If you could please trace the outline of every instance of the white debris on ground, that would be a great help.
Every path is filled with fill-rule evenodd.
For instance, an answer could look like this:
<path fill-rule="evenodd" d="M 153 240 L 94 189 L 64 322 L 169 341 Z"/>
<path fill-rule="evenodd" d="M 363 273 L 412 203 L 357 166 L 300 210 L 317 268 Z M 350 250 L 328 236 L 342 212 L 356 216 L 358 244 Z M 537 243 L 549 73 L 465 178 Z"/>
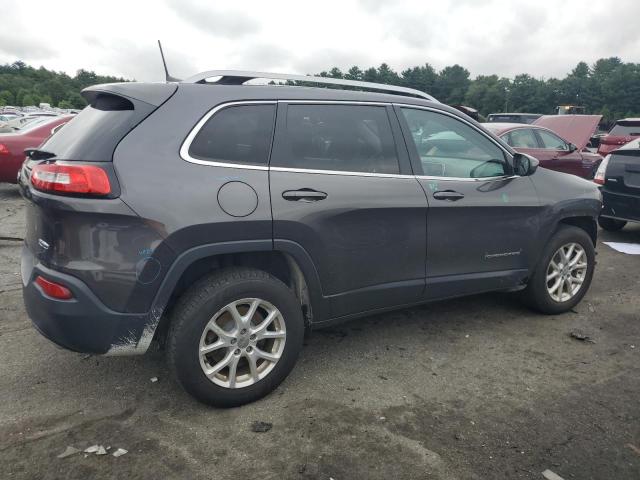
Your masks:
<path fill-rule="evenodd" d="M 110 446 L 105 447 L 102 445 L 95 444 L 86 448 L 84 451 L 85 454 L 106 455 L 111 448 Z M 58 454 L 58 458 L 65 458 L 81 451 L 72 446 L 68 446 L 66 450 L 59 455 Z M 128 453 L 128 450 L 121 448 L 117 448 L 111 455 L 117 458 L 124 455 Z M 85 455 L 85 459 L 86 457 L 89 455 Z"/>
<path fill-rule="evenodd" d="M 547 480 L 564 480 L 564 479 L 552 471 L 548 469 L 542 472 L 542 476 Z"/>
<path fill-rule="evenodd" d="M 78 449 L 72 446 L 67 446 L 67 447 L 64 452 L 60 453 L 57 457 L 57 458 L 62 459 L 76 454 L 80 452 L 80 449 Z"/>
<path fill-rule="evenodd" d="M 636 243 L 611 242 L 610 242 L 603 242 L 604 244 L 617 251 L 623 253 L 633 255 L 640 255 L 640 244 Z"/>
<path fill-rule="evenodd" d="M 118 449 L 114 451 L 112 455 L 117 458 L 128 453 L 127 449 L 119 448 Z"/>
<path fill-rule="evenodd" d="M 158 377 L 152 377 L 151 376 L 150 380 L 153 384 L 154 383 L 158 381 Z"/>

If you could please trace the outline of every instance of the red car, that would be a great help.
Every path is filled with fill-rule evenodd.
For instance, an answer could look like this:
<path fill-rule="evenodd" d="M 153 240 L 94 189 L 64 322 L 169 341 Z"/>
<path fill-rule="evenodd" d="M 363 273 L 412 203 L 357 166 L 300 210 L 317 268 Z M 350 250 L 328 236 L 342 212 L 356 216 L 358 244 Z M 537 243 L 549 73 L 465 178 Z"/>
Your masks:
<path fill-rule="evenodd" d="M 75 116 L 72 115 L 63 115 L 65 116 L 45 117 L 28 124 L 24 128 L 11 133 L 0 133 L 0 182 L 16 183 L 18 172 L 25 158 L 24 150 L 27 148 L 33 148 L 37 147 L 60 127 L 65 124 Z"/>
<path fill-rule="evenodd" d="M 557 171 L 573 174 L 583 178 L 592 179 L 602 159 L 601 155 L 589 152 L 586 148 L 591 136 L 596 129 L 601 116 L 581 115 L 562 115 L 558 116 L 543 116 L 535 120 L 534 124 L 500 123 L 484 123 L 485 127 L 498 136 L 517 151 L 528 154 L 538 159 L 542 167 Z"/>
<path fill-rule="evenodd" d="M 640 118 L 628 118 L 626 119 L 618 120 L 608 134 L 600 138 L 600 143 L 598 149 L 598 153 L 603 156 L 604 156 L 623 145 L 627 144 L 634 139 L 640 137 Z"/>

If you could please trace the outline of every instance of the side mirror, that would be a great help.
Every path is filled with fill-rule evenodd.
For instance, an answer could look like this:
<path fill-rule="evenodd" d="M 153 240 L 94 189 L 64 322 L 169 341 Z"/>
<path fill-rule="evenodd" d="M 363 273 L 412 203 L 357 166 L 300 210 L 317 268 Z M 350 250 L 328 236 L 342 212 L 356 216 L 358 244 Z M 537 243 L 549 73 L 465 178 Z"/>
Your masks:
<path fill-rule="evenodd" d="M 529 176 L 533 174 L 536 170 L 539 165 L 539 161 L 535 158 L 531 156 L 521 153 L 516 153 L 513 157 L 513 166 L 515 174 L 521 176 Z"/>
<path fill-rule="evenodd" d="M 573 152 L 577 150 L 577 146 L 572 143 L 569 143 L 568 146 L 569 152 Z"/>

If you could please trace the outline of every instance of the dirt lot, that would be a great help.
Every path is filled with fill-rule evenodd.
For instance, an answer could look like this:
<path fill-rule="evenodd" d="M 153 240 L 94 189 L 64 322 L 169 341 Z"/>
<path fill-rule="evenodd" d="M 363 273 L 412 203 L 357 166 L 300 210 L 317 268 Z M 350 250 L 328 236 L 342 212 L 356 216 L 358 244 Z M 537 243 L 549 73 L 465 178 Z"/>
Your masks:
<path fill-rule="evenodd" d="M 541 472 L 549 468 L 566 479 L 640 479 L 640 256 L 627 256 L 599 244 L 599 263 L 590 293 L 574 312 L 550 318 L 531 313 L 506 294 L 484 295 L 371 317 L 328 330 L 315 332 L 309 337 L 297 367 L 281 387 L 266 399 L 240 409 L 218 410 L 197 404 L 172 381 L 160 352 L 133 358 L 88 357 L 58 349 L 33 330 L 22 305 L 19 271 L 20 242 L 0 241 L 0 479 L 108 478 L 201 479 L 270 478 L 332 479 L 542 479 Z M 22 236 L 23 208 L 15 186 L 0 185 L 0 236 Z M 97 443 L 130 451 L 121 457 L 78 454 L 61 460 L 55 457 L 69 445 L 82 449 Z M 634 226 L 615 234 L 601 233 L 602 239 L 640 242 L 640 227 Z M 264 434 L 252 432 L 253 421 L 272 422 L 273 428 Z M 569 333 L 578 330 L 592 337 L 595 343 L 576 340 Z"/>

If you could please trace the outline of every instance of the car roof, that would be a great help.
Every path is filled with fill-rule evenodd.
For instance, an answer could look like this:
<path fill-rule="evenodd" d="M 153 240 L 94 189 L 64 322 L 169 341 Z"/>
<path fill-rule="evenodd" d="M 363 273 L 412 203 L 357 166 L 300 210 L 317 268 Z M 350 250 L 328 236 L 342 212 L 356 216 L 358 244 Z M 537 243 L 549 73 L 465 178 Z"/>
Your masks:
<path fill-rule="evenodd" d="M 534 128 L 547 130 L 543 127 L 538 126 L 531 124 L 513 123 L 501 122 L 489 122 L 481 124 L 486 128 L 499 135 L 508 131 L 515 129 Z"/>
<path fill-rule="evenodd" d="M 273 100 L 299 100 L 345 102 L 389 103 L 404 104 L 420 106 L 426 106 L 445 111 L 469 119 L 465 114 L 454 108 L 436 101 L 395 93 L 384 93 L 334 88 L 303 86 L 250 84 L 240 85 L 234 85 L 198 83 L 185 83 L 165 84 L 134 82 L 117 83 L 97 85 L 85 88 L 82 93 L 85 98 L 90 98 L 102 92 L 125 96 L 147 102 L 152 104 L 162 98 L 161 91 L 172 88 L 177 88 L 184 92 L 194 95 L 202 95 L 208 97 L 215 97 L 219 102 Z"/>
<path fill-rule="evenodd" d="M 534 113 L 530 113 L 515 112 L 511 113 L 492 113 L 487 116 L 542 116 L 542 114 Z"/>

